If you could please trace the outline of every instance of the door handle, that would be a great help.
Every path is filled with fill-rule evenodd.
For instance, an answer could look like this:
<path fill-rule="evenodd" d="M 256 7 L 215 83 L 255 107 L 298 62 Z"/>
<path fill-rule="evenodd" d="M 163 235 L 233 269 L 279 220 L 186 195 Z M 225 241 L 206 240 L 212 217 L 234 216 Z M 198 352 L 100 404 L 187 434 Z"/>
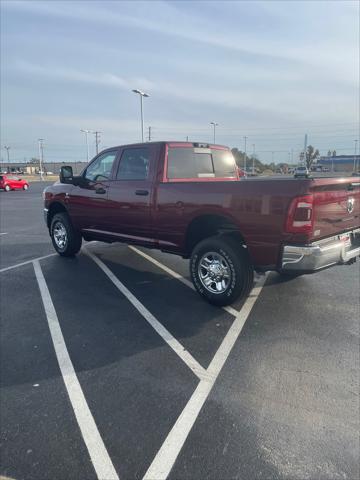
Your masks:
<path fill-rule="evenodd" d="M 150 193 L 149 192 L 148 190 L 144 190 L 138 189 L 140 190 L 136 190 L 135 193 L 137 195 L 142 196 L 146 196 Z"/>
<path fill-rule="evenodd" d="M 105 194 L 106 192 L 106 190 L 102 187 L 100 187 L 96 189 L 95 192 L 97 194 Z"/>

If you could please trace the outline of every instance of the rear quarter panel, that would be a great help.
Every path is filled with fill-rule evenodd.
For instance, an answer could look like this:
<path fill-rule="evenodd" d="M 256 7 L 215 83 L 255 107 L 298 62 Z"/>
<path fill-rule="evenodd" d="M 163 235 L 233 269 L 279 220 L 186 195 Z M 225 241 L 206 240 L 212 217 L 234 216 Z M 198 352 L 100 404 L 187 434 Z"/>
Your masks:
<path fill-rule="evenodd" d="M 157 222 L 159 246 L 181 252 L 185 252 L 185 240 L 188 227 L 193 220 L 202 215 L 210 214 L 221 215 L 227 218 L 235 224 L 244 238 L 249 249 L 254 264 L 264 266 L 277 264 L 281 243 L 292 237 L 283 233 L 285 219 L 289 205 L 293 197 L 307 192 L 309 181 L 292 179 L 248 179 L 235 182 L 205 182 L 159 183 L 157 190 L 157 205 L 155 222 Z"/>

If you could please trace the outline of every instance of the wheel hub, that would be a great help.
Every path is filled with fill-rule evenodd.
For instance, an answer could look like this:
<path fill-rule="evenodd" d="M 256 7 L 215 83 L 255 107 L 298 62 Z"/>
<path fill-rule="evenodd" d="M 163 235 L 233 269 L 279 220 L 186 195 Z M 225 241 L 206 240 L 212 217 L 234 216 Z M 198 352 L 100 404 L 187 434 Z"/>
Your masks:
<path fill-rule="evenodd" d="M 66 246 L 67 242 L 67 232 L 65 227 L 61 222 L 57 222 L 54 227 L 53 230 L 53 234 L 54 240 L 58 248 L 62 249 Z"/>
<path fill-rule="evenodd" d="M 217 294 L 225 292 L 229 285 L 231 280 L 231 271 L 228 262 L 223 255 L 216 252 L 209 252 L 203 255 L 199 263 L 198 272 L 201 283 L 209 292 Z"/>

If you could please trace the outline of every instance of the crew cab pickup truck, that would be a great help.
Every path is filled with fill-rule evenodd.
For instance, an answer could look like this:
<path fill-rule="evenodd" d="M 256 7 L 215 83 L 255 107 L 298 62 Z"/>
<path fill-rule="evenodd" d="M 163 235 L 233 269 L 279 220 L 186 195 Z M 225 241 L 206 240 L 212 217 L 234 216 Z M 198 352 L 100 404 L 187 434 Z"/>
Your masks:
<path fill-rule="evenodd" d="M 74 176 L 71 167 L 62 167 L 59 181 L 44 190 L 45 219 L 55 250 L 62 256 L 75 255 L 81 248 L 82 239 L 109 242 L 119 242 L 153 248 L 190 258 L 190 273 L 196 290 L 209 302 L 219 305 L 229 304 L 252 288 L 254 271 L 277 271 L 282 274 L 295 275 L 314 272 L 333 265 L 353 263 L 360 254 L 360 177 L 334 178 L 240 178 L 231 151 L 225 146 L 183 142 L 155 142 L 114 147 L 104 150 L 88 164 L 80 176 Z"/>

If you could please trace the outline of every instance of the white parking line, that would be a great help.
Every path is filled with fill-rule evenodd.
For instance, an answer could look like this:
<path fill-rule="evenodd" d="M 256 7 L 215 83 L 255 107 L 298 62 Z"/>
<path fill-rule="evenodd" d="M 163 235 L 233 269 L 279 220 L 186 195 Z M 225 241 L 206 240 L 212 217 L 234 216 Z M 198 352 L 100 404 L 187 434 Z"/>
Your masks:
<path fill-rule="evenodd" d="M 190 399 L 174 425 L 144 476 L 142 480 L 165 480 L 168 476 L 208 396 L 212 389 L 217 378 L 229 355 L 259 295 L 266 280 L 266 276 L 260 279 L 241 309 L 216 353 L 207 370 L 210 375 L 211 381 L 201 380 Z"/>
<path fill-rule="evenodd" d="M 0 269 L 0 273 L 16 268 L 41 260 L 47 258 L 57 255 L 57 253 L 53 253 L 51 254 L 39 257 L 25 261 L 21 263 L 16 264 L 2 269 Z"/>
<path fill-rule="evenodd" d="M 0 231 L 0 236 L 8 234 L 8 232 L 3 232 L 1 233 Z"/>
<path fill-rule="evenodd" d="M 98 478 L 104 480 L 119 480 L 118 476 L 101 437 L 82 390 L 69 355 L 52 300 L 38 260 L 34 260 L 33 264 L 43 303 L 56 355 L 67 392 L 85 443 Z"/>
<path fill-rule="evenodd" d="M 82 249 L 83 253 L 86 253 L 99 267 L 120 291 L 132 304 L 171 348 L 195 374 L 201 380 L 209 380 L 209 374 L 180 343 L 179 341 L 174 338 L 171 334 L 151 313 L 125 286 L 112 272 L 97 256 L 85 248 Z"/>
<path fill-rule="evenodd" d="M 195 289 L 192 283 L 181 275 L 163 264 L 158 261 L 149 255 L 145 253 L 137 248 L 129 245 L 129 248 L 161 269 L 167 273 L 174 278 L 178 280 L 188 287 L 195 291 Z M 222 307 L 222 308 L 233 316 L 237 316 L 238 312 L 237 310 L 230 306 Z"/>

